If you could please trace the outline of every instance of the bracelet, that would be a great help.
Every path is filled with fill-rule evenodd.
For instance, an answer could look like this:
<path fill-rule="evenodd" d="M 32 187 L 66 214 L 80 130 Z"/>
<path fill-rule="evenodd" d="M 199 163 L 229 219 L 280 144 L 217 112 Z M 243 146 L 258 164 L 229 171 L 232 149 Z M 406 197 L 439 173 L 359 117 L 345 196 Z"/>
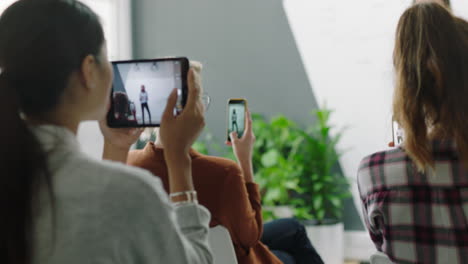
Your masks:
<path fill-rule="evenodd" d="M 196 191 L 185 191 L 183 192 L 170 193 L 169 198 L 173 201 L 175 197 L 179 197 L 182 196 L 182 198 L 186 198 L 182 201 L 176 202 L 172 202 L 177 205 L 178 205 L 182 203 L 193 203 L 198 204 L 197 193 Z"/>
<path fill-rule="evenodd" d="M 175 207 L 184 206 L 182 205 L 187 205 L 191 204 L 196 205 L 198 204 L 198 201 L 181 201 L 179 202 L 174 202 L 171 204 Z"/>

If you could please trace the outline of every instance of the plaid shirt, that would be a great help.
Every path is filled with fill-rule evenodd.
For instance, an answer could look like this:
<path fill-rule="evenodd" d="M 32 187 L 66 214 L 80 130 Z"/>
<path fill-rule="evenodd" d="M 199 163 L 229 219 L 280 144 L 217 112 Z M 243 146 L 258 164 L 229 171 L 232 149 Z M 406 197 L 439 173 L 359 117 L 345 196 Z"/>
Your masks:
<path fill-rule="evenodd" d="M 419 173 L 415 165 L 404 151 L 400 148 L 374 154 L 364 159 L 361 164 L 358 175 L 358 183 L 363 205 L 363 215 L 372 239 L 378 250 L 387 254 L 393 262 L 402 263 L 468 263 L 468 172 L 460 162 L 454 144 L 450 142 L 434 141 L 433 146 L 433 156 L 435 160 L 435 170 L 429 170 L 425 173 Z"/>

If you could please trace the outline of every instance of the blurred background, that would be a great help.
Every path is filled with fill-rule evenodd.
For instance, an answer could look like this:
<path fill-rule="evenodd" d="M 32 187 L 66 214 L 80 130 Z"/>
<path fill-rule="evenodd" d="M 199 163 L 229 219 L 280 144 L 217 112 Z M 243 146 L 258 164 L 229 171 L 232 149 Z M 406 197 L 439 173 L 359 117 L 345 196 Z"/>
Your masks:
<path fill-rule="evenodd" d="M 207 129 L 197 146 L 203 151 L 212 154 L 229 156 L 229 150 L 223 147 L 226 133 L 226 106 L 229 98 L 247 98 L 251 112 L 256 113 L 256 124 L 261 142 L 257 144 L 257 174 L 265 195 L 269 195 L 264 202 L 273 214 L 264 217 L 281 216 L 280 205 L 292 208 L 292 216 L 307 220 L 317 220 L 309 225 L 326 226 L 315 233 L 313 240 L 321 254 L 327 254 L 327 236 L 338 259 L 331 258 L 325 263 L 341 263 L 345 260 L 365 261 L 375 250 L 361 222 L 355 179 L 360 160 L 367 155 L 386 148 L 392 138 L 391 121 L 391 106 L 393 87 L 392 52 L 397 21 L 404 10 L 411 5 L 412 0 L 334 0 L 330 1 L 312 0 L 247 0 L 227 1 L 205 0 L 82 0 L 100 15 L 104 27 L 111 60 L 137 59 L 173 56 L 184 56 L 203 63 L 203 87 L 212 99 L 207 116 Z M 297 174 L 297 168 L 284 168 L 281 173 L 270 168 L 281 168 L 282 157 L 288 160 L 294 145 L 287 145 L 295 140 L 302 142 L 296 131 L 306 131 L 314 140 L 298 162 L 302 174 Z M 84 151 L 97 158 L 101 157 L 102 140 L 96 123 L 90 122 L 81 126 L 79 136 Z M 468 0 L 451 0 L 455 14 L 468 18 Z M 350 195 L 346 195 L 348 187 L 342 188 L 344 195 L 340 195 L 331 174 L 348 179 Z M 332 163 L 332 170 L 316 172 L 305 164 L 322 161 Z M 335 152 L 321 155 L 316 149 L 321 143 Z M 337 222 L 344 226 L 344 232 L 339 233 L 329 228 Z M 0 11 L 4 10 L 14 0 L 1 0 Z M 301 200 L 301 190 L 307 195 L 307 190 L 318 195 Z M 309 186 L 303 185 L 301 177 L 309 177 Z M 273 139 L 272 130 L 285 136 Z M 338 220 L 331 223 L 322 220 L 328 217 Z M 341 214 L 328 213 L 329 206 Z M 320 130 L 326 132 L 321 139 Z M 273 178 L 277 185 L 272 186 Z M 323 217 L 320 210 L 325 209 Z"/>

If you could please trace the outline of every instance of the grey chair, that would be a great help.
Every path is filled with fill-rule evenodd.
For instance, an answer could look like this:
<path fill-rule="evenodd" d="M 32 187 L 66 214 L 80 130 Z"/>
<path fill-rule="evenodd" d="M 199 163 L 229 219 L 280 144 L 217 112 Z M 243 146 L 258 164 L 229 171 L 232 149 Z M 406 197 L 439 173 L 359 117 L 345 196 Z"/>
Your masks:
<path fill-rule="evenodd" d="M 378 253 L 373 254 L 370 259 L 370 263 L 373 264 L 394 264 L 388 257 L 387 255 L 381 252 L 376 252 Z"/>
<path fill-rule="evenodd" d="M 209 233 L 209 240 L 214 258 L 214 264 L 238 264 L 233 245 L 229 232 L 225 227 L 221 226 L 217 226 L 213 228 L 210 228 Z"/>

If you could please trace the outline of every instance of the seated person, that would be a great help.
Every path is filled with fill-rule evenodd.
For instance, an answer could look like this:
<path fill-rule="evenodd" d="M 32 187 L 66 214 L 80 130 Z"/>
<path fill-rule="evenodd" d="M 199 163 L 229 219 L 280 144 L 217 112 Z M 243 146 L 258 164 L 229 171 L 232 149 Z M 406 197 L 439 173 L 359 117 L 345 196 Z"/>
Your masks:
<path fill-rule="evenodd" d="M 394 63 L 396 75 L 396 86 L 393 107 L 394 117 L 406 132 L 402 147 L 373 154 L 362 161 L 358 174 L 358 182 L 363 208 L 363 215 L 372 239 L 378 250 L 388 255 L 391 260 L 397 263 L 468 263 L 468 121 L 468 107 L 465 100 L 468 96 L 468 49 L 466 29 L 467 23 L 455 17 L 446 9 L 435 3 L 421 3 L 410 8 L 403 14 L 398 25 L 394 57 Z"/>
<path fill-rule="evenodd" d="M 208 237 L 210 215 L 207 209 L 184 196 L 168 197 L 160 181 L 149 172 L 109 161 L 98 161 L 80 151 L 77 133 L 79 125 L 86 120 L 102 120 L 104 138 L 110 139 L 105 120 L 112 82 L 112 66 L 108 59 L 104 30 L 96 13 L 80 1 L 62 0 L 19 0 L 10 5 L 0 16 L 0 89 L 2 94 L 1 117 L 3 126 L 0 153 L 1 188 L 0 197 L 0 264 L 107 264 L 114 263 L 137 264 L 208 264 L 213 262 Z M 203 105 L 196 103 L 200 95 L 199 77 L 193 68 L 189 70 L 187 106 L 176 119 L 172 114 L 177 102 L 177 93 L 172 93 L 165 108 L 161 131 L 167 145 L 167 163 L 171 172 L 171 193 L 194 193 L 188 150 L 202 130 L 204 123 Z M 131 145 L 118 140 L 105 141 L 106 153 L 114 153 L 117 148 L 126 156 Z M 130 134 L 136 137 L 139 132 L 134 129 L 122 129 Z"/>
<path fill-rule="evenodd" d="M 131 108 L 131 104 L 126 93 L 122 92 L 114 92 L 113 96 L 113 100 L 115 107 L 114 118 L 117 123 L 120 123 L 132 125 L 136 125 L 137 123 L 136 117 L 134 113 L 132 113 Z"/>
<path fill-rule="evenodd" d="M 241 140 L 234 132 L 231 136 L 233 145 L 240 167 L 233 161 L 226 159 L 202 155 L 193 150 L 190 152 L 194 185 L 198 193 L 199 203 L 208 208 L 212 215 L 210 226 L 222 225 L 228 229 L 232 239 L 239 264 L 262 263 L 268 264 L 285 263 L 303 263 L 311 264 L 323 262 L 311 244 L 303 226 L 293 219 L 284 219 L 271 222 L 263 225 L 262 219 L 260 195 L 258 185 L 254 183 L 252 165 L 252 158 L 253 146 L 255 138 L 252 130 L 250 114 L 246 112 L 246 132 Z M 161 177 L 164 187 L 168 188 L 169 184 L 166 163 L 164 159 L 164 142 L 160 141 L 159 130 L 156 130 L 158 134 L 156 143 L 149 142 L 144 149 L 130 152 L 127 162 L 132 165 L 146 169 Z"/>

